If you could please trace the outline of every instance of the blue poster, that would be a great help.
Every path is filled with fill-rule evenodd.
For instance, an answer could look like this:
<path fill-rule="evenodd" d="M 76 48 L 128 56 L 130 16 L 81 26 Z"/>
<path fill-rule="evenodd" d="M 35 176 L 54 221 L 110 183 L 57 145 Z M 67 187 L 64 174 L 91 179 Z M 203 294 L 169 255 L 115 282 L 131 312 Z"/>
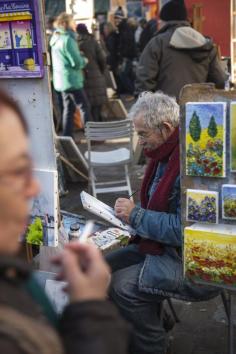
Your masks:
<path fill-rule="evenodd" d="M 0 78 L 34 78 L 43 76 L 43 68 L 42 45 L 39 23 L 38 0 L 16 0 L 12 1 L 0 0 Z"/>

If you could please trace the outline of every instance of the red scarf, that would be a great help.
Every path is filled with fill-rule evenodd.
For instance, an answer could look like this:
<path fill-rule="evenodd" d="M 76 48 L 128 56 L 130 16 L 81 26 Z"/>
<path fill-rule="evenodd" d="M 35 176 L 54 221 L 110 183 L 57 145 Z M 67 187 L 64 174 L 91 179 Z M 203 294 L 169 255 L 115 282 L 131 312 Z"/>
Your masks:
<path fill-rule="evenodd" d="M 147 167 L 141 188 L 140 197 L 141 203 L 141 207 L 145 209 L 161 212 L 169 212 L 169 199 L 176 179 L 180 172 L 179 143 L 179 128 L 176 128 L 172 135 L 168 138 L 166 142 L 156 149 L 151 151 L 144 150 L 146 156 L 151 158 Z M 140 252 L 147 254 L 162 254 L 164 250 L 164 246 L 158 242 L 141 238 L 139 241 L 140 248 Z M 168 162 L 164 173 L 159 182 L 155 191 L 152 195 L 150 199 L 148 199 L 148 192 L 151 185 L 157 169 L 160 162 Z"/>

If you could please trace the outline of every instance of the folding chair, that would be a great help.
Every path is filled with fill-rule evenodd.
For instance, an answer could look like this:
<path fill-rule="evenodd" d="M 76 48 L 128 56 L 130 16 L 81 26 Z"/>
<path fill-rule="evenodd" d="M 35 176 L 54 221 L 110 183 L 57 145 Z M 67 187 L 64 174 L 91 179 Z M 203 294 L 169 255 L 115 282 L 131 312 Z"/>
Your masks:
<path fill-rule="evenodd" d="M 87 122 L 85 129 L 85 135 L 87 139 L 88 149 L 85 154 L 85 158 L 87 159 L 89 167 L 89 174 L 93 197 L 95 197 L 100 193 L 107 193 L 125 191 L 130 195 L 132 194 L 128 166 L 131 162 L 133 158 L 133 124 L 131 120 L 126 119 L 126 120 L 106 122 Z M 128 138 L 128 148 L 124 147 L 107 151 L 95 151 L 92 142 L 97 141 L 115 140 L 122 138 Z M 104 181 L 98 181 L 98 176 L 95 175 L 95 170 L 102 169 L 104 172 L 102 176 L 106 179 L 105 171 L 110 168 L 114 168 L 114 166 L 121 166 L 124 170 L 124 179 Z"/>

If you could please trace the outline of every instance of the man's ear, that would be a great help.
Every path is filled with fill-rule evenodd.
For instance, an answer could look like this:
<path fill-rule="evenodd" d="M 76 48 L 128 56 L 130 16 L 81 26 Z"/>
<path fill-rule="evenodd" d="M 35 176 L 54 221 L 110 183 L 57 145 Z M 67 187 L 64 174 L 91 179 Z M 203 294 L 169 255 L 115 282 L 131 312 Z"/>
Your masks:
<path fill-rule="evenodd" d="M 163 122 L 162 126 L 166 131 L 167 132 L 172 133 L 174 129 L 173 125 L 171 123 L 167 122 Z"/>

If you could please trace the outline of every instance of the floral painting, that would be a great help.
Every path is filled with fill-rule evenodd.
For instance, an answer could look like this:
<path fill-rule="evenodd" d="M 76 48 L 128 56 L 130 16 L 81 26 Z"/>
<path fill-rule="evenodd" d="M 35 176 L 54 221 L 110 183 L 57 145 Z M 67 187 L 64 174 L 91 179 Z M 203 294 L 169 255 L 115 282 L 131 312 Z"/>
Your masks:
<path fill-rule="evenodd" d="M 226 103 L 222 102 L 201 102 L 197 103 L 187 103 L 186 106 L 186 174 L 192 176 L 215 177 L 225 177 L 225 137 Z"/>
<path fill-rule="evenodd" d="M 194 224 L 193 226 L 184 228 L 184 256 L 185 276 L 196 281 L 202 281 L 213 284 L 231 287 L 236 287 L 236 225 L 212 225 Z"/>
<path fill-rule="evenodd" d="M 222 188 L 222 213 L 223 213 L 222 217 L 225 219 L 229 219 L 236 220 L 236 185 L 223 185 Z"/>
<path fill-rule="evenodd" d="M 218 223 L 218 192 L 211 191 L 199 190 L 188 189 L 186 193 L 187 199 L 187 204 L 186 202 L 187 208 L 186 207 L 187 216 L 186 214 L 187 221 L 201 222 L 206 223 L 211 223 L 215 224 Z"/>
<path fill-rule="evenodd" d="M 236 102 L 232 102 L 231 105 L 231 117 L 230 136 L 230 143 L 231 149 L 230 147 L 231 163 L 231 170 L 232 172 L 236 172 Z"/>

